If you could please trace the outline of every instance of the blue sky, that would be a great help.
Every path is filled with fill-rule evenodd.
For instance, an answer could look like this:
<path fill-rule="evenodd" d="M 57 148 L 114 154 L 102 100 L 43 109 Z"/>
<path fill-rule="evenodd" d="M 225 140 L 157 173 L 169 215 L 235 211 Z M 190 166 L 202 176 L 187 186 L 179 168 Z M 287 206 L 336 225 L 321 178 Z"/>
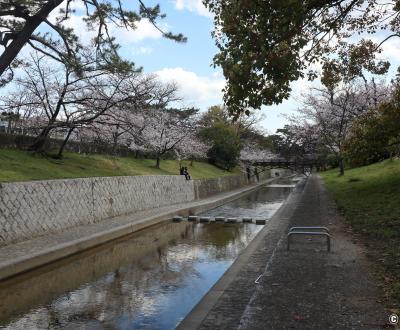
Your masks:
<path fill-rule="evenodd" d="M 224 86 L 225 82 L 220 69 L 212 67 L 212 60 L 217 50 L 211 35 L 214 26 L 212 17 L 199 0 L 145 0 L 144 4 L 150 6 L 160 3 L 162 12 L 168 16 L 157 25 L 164 30 L 176 33 L 183 33 L 188 39 L 187 43 L 182 44 L 163 38 L 159 32 L 146 20 L 142 20 L 134 31 L 128 31 L 124 29 L 111 28 L 111 32 L 121 46 L 120 53 L 126 58 L 134 62 L 138 67 L 142 66 L 146 73 L 157 73 L 161 80 L 167 82 L 175 81 L 185 105 L 200 108 L 203 112 L 212 105 L 223 103 L 221 90 Z M 73 27 L 82 40 L 88 42 L 93 37 L 94 33 L 88 33 L 85 28 L 85 24 L 82 20 L 83 9 L 81 1 L 76 1 L 74 5 L 77 11 L 65 25 Z M 132 9 L 138 9 L 138 0 L 131 1 Z M 57 13 L 53 13 L 50 19 L 54 20 Z"/>
<path fill-rule="evenodd" d="M 189 38 L 187 44 L 179 44 L 156 35 L 145 38 L 139 42 L 131 43 L 121 40 L 123 55 L 135 61 L 138 66 L 143 66 L 145 72 L 156 72 L 165 81 L 175 80 L 180 87 L 182 96 L 187 104 L 197 107 L 204 111 L 211 105 L 222 103 L 222 89 L 225 81 L 220 68 L 213 68 L 212 63 L 213 57 L 218 51 L 210 34 L 214 27 L 212 17 L 203 6 L 200 0 L 168 0 L 160 2 L 162 11 L 168 15 L 161 24 L 173 32 L 181 32 Z M 297 108 L 296 100 L 292 99 L 279 106 L 266 107 L 261 110 L 264 117 L 260 124 L 263 128 L 272 133 L 284 125 L 286 121 L 281 115 L 289 113 Z M 158 1 L 146 1 L 146 4 L 153 5 Z"/>
<path fill-rule="evenodd" d="M 213 23 L 212 18 L 203 16 L 196 11 L 191 11 L 185 8 L 179 10 L 175 5 L 176 1 L 164 1 L 161 5 L 162 11 L 167 14 L 167 17 L 159 23 L 165 30 L 169 30 L 173 32 L 180 32 L 188 37 L 188 42 L 184 44 L 180 44 L 173 41 L 158 37 L 145 39 L 136 45 L 132 43 L 130 47 L 134 49 L 141 46 L 151 49 L 151 54 L 137 54 L 132 57 L 136 59 L 137 64 L 143 65 L 146 71 L 157 71 L 166 68 L 182 67 L 186 70 L 195 72 L 199 75 L 212 75 L 216 70 L 211 67 L 213 55 L 218 51 L 211 37 L 211 32 L 213 28 Z M 153 1 L 146 1 L 147 4 L 156 3 Z M 129 50 L 124 52 L 126 56 L 129 56 Z M 187 1 L 191 3 L 196 1 Z"/>
<path fill-rule="evenodd" d="M 163 29 L 177 33 L 182 32 L 188 39 L 187 44 L 178 44 L 173 41 L 162 38 L 160 33 L 146 20 L 142 20 L 135 31 L 129 31 L 122 29 L 112 28 L 111 32 L 121 45 L 121 54 L 128 59 L 143 67 L 145 72 L 158 74 L 161 80 L 168 82 L 175 81 L 185 105 L 197 107 L 204 111 L 211 105 L 222 104 L 222 95 L 221 90 L 225 83 L 221 69 L 212 67 L 212 58 L 218 51 L 211 36 L 211 32 L 214 27 L 212 18 L 202 4 L 201 0 L 144 0 L 145 4 L 150 6 L 160 3 L 162 12 L 168 16 L 158 24 Z M 292 83 L 293 92 L 290 99 L 277 106 L 265 107 L 260 111 L 265 117 L 259 124 L 269 133 L 273 133 L 287 122 L 284 116 L 293 113 L 298 107 L 301 94 L 309 89 L 312 84 L 304 80 Z M 82 20 L 82 1 L 75 1 L 76 12 L 66 24 L 74 28 L 83 41 L 89 41 L 93 35 L 87 32 L 85 24 Z M 393 38 L 383 45 L 384 51 L 382 57 L 388 59 L 392 62 L 392 76 L 399 64 L 400 38 Z M 132 8 L 137 9 L 139 3 L 135 0 L 125 2 L 131 4 Z M 55 19 L 56 13 L 52 13 L 50 20 Z"/>
<path fill-rule="evenodd" d="M 143 66 L 146 72 L 156 72 L 165 81 L 175 80 L 181 88 L 181 93 L 187 104 L 206 110 L 209 106 L 222 103 L 222 95 L 220 91 L 224 85 L 224 81 L 221 69 L 212 67 L 212 58 L 218 51 L 211 36 L 211 32 L 214 27 L 212 18 L 199 0 L 174 0 L 154 1 L 146 0 L 146 4 L 153 5 L 160 2 L 162 11 L 168 15 L 162 24 L 166 24 L 167 28 L 173 32 L 183 32 L 189 41 L 185 44 L 177 44 L 169 40 L 158 38 L 146 38 L 137 43 L 132 43 L 124 49 L 124 53 L 128 58 L 132 58 L 137 64 Z M 293 91 L 290 99 L 277 106 L 263 107 L 261 111 L 264 118 L 259 124 L 268 132 L 273 133 L 287 122 L 284 116 L 292 114 L 299 106 L 301 95 L 318 82 L 311 83 L 305 80 L 300 80 L 292 84 Z M 392 64 L 391 71 L 391 76 L 400 64 L 398 57 L 400 46 L 398 38 L 384 44 L 383 58 L 389 59 Z M 384 37 L 377 35 L 377 41 Z"/>

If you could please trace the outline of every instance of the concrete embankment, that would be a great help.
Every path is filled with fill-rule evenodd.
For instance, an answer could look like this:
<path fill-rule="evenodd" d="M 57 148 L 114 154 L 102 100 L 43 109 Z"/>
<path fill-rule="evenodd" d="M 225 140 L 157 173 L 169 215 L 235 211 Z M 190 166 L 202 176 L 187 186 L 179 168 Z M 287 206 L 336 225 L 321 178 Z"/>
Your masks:
<path fill-rule="evenodd" d="M 229 190 L 236 189 L 255 182 L 254 176 L 249 181 L 246 175 L 228 176 L 214 179 L 194 180 L 187 181 L 183 176 L 169 176 L 151 176 L 105 177 L 59 180 L 35 181 L 0 184 L 0 246 L 31 239 L 43 235 L 60 232 L 77 226 L 94 224 L 115 217 L 160 207 L 190 202 Z M 261 180 L 268 178 L 270 173 L 264 173 L 259 176 Z"/>
<path fill-rule="evenodd" d="M 257 183 L 248 184 L 247 177 L 230 178 L 225 182 L 219 179 L 219 184 L 213 183 L 210 187 L 217 187 L 222 191 L 226 189 L 239 188 L 215 194 L 215 189 L 208 189 L 210 197 L 197 200 L 200 188 L 203 195 L 208 188 L 201 188 L 201 182 L 182 181 L 182 177 L 174 176 L 178 183 L 178 187 L 172 188 L 151 185 L 152 189 L 171 189 L 167 193 L 166 202 L 159 203 L 159 207 L 154 207 L 158 199 L 162 199 L 159 194 L 155 196 L 156 202 L 153 201 L 153 208 L 132 212 L 114 217 L 95 223 L 77 225 L 54 232 L 45 232 L 46 234 L 13 244 L 9 244 L 0 248 L 0 280 L 7 278 L 92 247 L 170 219 L 176 214 L 184 215 L 195 214 L 218 206 L 240 197 L 260 187 L 271 179 Z M 122 197 L 124 192 L 111 188 L 115 193 L 111 198 L 119 200 L 115 196 Z M 173 189 L 177 190 L 177 196 L 182 200 L 175 199 L 171 203 L 171 194 Z M 80 207 L 81 203 L 70 202 L 68 207 L 72 209 Z M 179 194 L 179 185 L 186 185 L 184 191 Z M 149 188 L 143 185 L 142 192 Z M 52 221 L 50 216 L 46 221 Z M 52 203 L 45 200 L 44 203 Z M 151 199 L 151 195 L 146 196 Z M 193 190 L 186 189 L 188 187 Z M 43 196 L 40 200 L 44 200 Z M 62 218 L 61 214 L 58 218 Z"/>
<path fill-rule="evenodd" d="M 388 327 L 389 314 L 380 303 L 382 294 L 373 279 L 370 266 L 365 256 L 366 251 L 352 238 L 336 208 L 335 204 L 318 177 L 313 176 L 304 184 L 299 183 L 289 198 L 252 242 L 208 293 L 180 324 L 178 329 L 380 329 Z M 311 237 L 301 237 L 294 239 L 288 252 L 286 243 L 288 228 L 294 226 L 327 226 L 334 237 L 331 252 L 326 251 L 326 243 L 323 239 Z"/>

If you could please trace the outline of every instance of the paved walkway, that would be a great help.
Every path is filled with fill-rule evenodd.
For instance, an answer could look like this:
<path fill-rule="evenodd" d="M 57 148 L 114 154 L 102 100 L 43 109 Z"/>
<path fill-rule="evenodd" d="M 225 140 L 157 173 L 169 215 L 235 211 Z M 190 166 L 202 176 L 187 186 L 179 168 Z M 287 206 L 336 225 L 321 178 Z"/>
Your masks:
<path fill-rule="evenodd" d="M 0 280 L 7 278 L 61 258 L 65 257 L 122 236 L 126 235 L 171 218 L 177 214 L 183 215 L 199 213 L 218 206 L 240 197 L 252 190 L 257 189 L 266 183 L 273 181 L 275 179 L 269 179 L 258 184 L 254 184 L 231 191 L 215 195 L 211 197 L 195 201 L 189 203 L 177 204 L 134 213 L 125 216 L 121 216 L 99 222 L 99 223 L 72 228 L 59 233 L 53 233 L 30 240 L 15 244 L 8 245 L 0 248 Z"/>
<path fill-rule="evenodd" d="M 386 328 L 389 315 L 378 301 L 381 293 L 371 278 L 370 269 L 363 247 L 355 243 L 343 224 L 343 220 L 338 214 L 334 203 L 328 194 L 321 180 L 315 176 L 311 176 L 305 185 L 299 185 L 284 207 L 273 218 L 256 239 L 226 274 L 213 288 L 181 324 L 181 329 L 197 328 L 204 329 L 377 329 Z M 327 253 L 324 239 L 297 238 L 291 246 L 290 252 L 286 250 L 286 236 L 289 226 L 313 226 L 328 226 L 333 237 L 332 252 Z M 260 275 L 259 284 L 254 282 Z"/>

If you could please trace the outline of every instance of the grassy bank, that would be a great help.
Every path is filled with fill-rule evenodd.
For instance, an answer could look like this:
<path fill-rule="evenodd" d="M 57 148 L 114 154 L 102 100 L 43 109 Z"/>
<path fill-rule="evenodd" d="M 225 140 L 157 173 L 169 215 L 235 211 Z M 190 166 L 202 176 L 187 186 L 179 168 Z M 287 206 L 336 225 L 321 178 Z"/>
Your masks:
<path fill-rule="evenodd" d="M 84 155 L 73 153 L 65 153 L 63 160 L 58 160 L 30 154 L 24 151 L 0 149 L 0 182 L 22 181 L 51 179 L 72 178 L 102 176 L 147 175 L 174 175 L 179 174 L 179 162 L 175 160 L 162 160 L 160 169 L 155 169 L 155 160 L 151 159 L 137 159 L 129 157 L 113 157 L 102 155 Z M 231 172 L 225 171 L 205 162 L 193 162 L 193 166 L 190 166 L 189 162 L 183 162 L 183 165 L 187 167 L 193 179 L 209 178 L 239 174 L 239 170 L 235 170 Z"/>
<path fill-rule="evenodd" d="M 323 178 L 336 201 L 339 208 L 344 214 L 347 220 L 357 234 L 360 234 L 368 249 L 369 255 L 374 261 L 381 285 L 385 288 L 390 303 L 396 308 L 400 308 L 400 160 L 388 160 L 373 165 L 347 170 L 344 176 L 339 177 L 337 170 L 328 171 L 322 174 Z"/>

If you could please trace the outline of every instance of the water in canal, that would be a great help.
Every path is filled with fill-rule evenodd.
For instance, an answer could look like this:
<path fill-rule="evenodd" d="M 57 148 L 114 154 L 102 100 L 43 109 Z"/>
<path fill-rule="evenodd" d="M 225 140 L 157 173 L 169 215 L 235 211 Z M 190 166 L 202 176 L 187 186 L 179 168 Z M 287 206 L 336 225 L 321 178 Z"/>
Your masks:
<path fill-rule="evenodd" d="M 0 329 L 173 329 L 199 301 L 228 268 L 239 254 L 263 227 L 252 224 L 223 224 L 219 223 L 199 224 L 185 222 L 177 223 L 168 222 L 142 231 L 55 263 L 6 282 L 0 283 Z M 290 188 L 269 188 L 265 187 L 247 196 L 202 214 L 212 216 L 270 218 L 290 192 Z"/>

